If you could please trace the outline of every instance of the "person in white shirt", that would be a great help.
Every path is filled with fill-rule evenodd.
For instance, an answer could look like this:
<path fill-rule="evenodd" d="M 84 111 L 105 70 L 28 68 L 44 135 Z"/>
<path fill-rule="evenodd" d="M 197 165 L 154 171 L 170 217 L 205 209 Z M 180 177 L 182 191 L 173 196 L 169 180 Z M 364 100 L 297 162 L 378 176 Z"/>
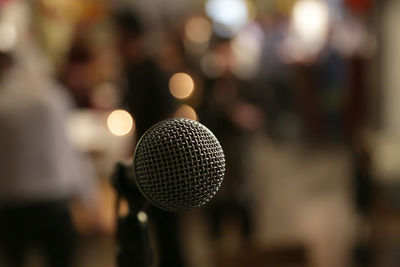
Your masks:
<path fill-rule="evenodd" d="M 83 158 L 73 148 L 69 142 L 64 129 L 70 103 L 67 93 L 54 82 L 46 76 L 31 72 L 14 64 L 12 55 L 0 51 L 0 243 L 6 262 L 12 267 L 22 266 L 24 255 L 30 245 L 36 245 L 44 252 L 49 266 L 66 267 L 72 266 L 73 238 L 74 234 L 67 202 L 76 196 L 89 202 L 94 198 L 95 192 L 94 180 L 92 174 L 85 168 Z"/>

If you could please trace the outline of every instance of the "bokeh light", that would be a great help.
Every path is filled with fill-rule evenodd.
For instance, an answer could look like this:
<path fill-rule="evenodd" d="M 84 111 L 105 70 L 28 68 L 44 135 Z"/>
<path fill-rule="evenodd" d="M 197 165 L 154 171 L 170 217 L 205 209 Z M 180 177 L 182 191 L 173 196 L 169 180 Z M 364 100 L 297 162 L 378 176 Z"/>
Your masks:
<path fill-rule="evenodd" d="M 319 51 L 323 45 L 326 40 L 327 35 L 328 31 L 329 15 L 327 4 L 323 2 L 318 0 L 300 0 L 295 3 L 293 10 L 292 17 L 292 29 L 300 45 L 302 45 L 308 53 L 315 53 Z"/>
<path fill-rule="evenodd" d="M 187 105 L 183 104 L 175 111 L 174 116 L 176 118 L 185 118 L 198 121 L 198 117 L 197 114 L 193 108 Z"/>
<path fill-rule="evenodd" d="M 211 37 L 212 33 L 212 28 L 210 23 L 206 18 L 202 17 L 194 17 L 190 19 L 189 19 L 185 26 L 185 35 L 188 40 L 195 43 L 205 43 L 209 41 Z"/>
<path fill-rule="evenodd" d="M 110 113 L 110 114 L 107 119 L 107 124 L 109 131 L 113 134 L 117 136 L 122 136 L 126 135 L 131 132 L 134 127 L 135 127 L 133 118 L 132 117 L 127 111 L 123 110 L 119 109 L 121 110 L 116 110 Z"/>
<path fill-rule="evenodd" d="M 5 52 L 7 52 L 13 49 L 16 43 L 17 39 L 17 32 L 15 26 L 11 24 L 7 23 L 0 23 L 0 51 Z"/>
<path fill-rule="evenodd" d="M 190 96 L 192 93 L 194 89 L 194 82 L 190 75 L 189 75 L 185 73 L 176 73 L 170 78 L 169 82 L 169 86 L 170 92 L 175 98 L 181 99 L 184 99 Z"/>
<path fill-rule="evenodd" d="M 142 211 L 139 211 L 137 214 L 137 216 L 138 220 L 142 223 L 146 223 L 148 219 L 148 217 L 146 213 Z"/>
<path fill-rule="evenodd" d="M 243 0 L 209 0 L 206 4 L 206 13 L 211 20 L 213 21 L 213 25 L 215 33 L 223 37 L 230 37 L 236 34 L 238 30 L 246 24 L 249 19 L 249 13 L 247 3 Z"/>
<path fill-rule="evenodd" d="M 212 34 L 212 29 L 211 22 L 206 18 L 202 16 L 194 16 L 187 21 L 185 25 L 184 32 L 185 30 L 184 39 L 184 44 L 185 48 L 189 53 L 194 54 L 202 54 L 207 51 L 210 41 Z"/>

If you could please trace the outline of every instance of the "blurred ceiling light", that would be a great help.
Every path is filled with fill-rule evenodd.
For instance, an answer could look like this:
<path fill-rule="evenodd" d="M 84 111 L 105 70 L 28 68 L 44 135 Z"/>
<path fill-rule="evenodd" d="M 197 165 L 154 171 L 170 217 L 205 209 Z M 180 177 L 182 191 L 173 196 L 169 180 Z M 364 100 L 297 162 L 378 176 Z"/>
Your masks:
<path fill-rule="evenodd" d="M 210 23 L 206 18 L 202 17 L 194 17 L 190 19 L 189 20 L 185 26 L 185 35 L 189 41 L 196 43 L 205 43 L 209 41 L 211 37 L 212 33 L 212 28 Z"/>
<path fill-rule="evenodd" d="M 192 93 L 194 89 L 194 84 L 193 80 L 188 74 L 184 73 L 176 73 L 170 78 L 169 83 L 169 89 L 171 94 L 176 98 L 180 99 L 184 99 L 190 96 Z"/>
<path fill-rule="evenodd" d="M 206 13 L 211 20 L 213 21 L 213 25 L 215 33 L 223 37 L 230 37 L 236 34 L 239 29 L 246 24 L 249 19 L 249 12 L 247 4 L 244 0 L 208 0 L 205 7 Z"/>
<path fill-rule="evenodd" d="M 115 110 L 111 112 L 107 119 L 107 124 L 109 131 L 113 134 L 117 136 L 123 136 L 128 134 L 134 127 L 134 121 L 132 117 L 127 111 L 123 110 L 119 109 L 121 110 Z"/>
<path fill-rule="evenodd" d="M 299 44 L 305 47 L 309 54 L 313 54 L 317 53 L 322 47 L 325 43 L 328 31 L 329 16 L 328 7 L 324 1 L 318 0 L 300 0 L 295 3 L 293 10 L 291 23 L 293 32 L 296 37 Z"/>
<path fill-rule="evenodd" d="M 198 120 L 198 118 L 197 114 L 193 108 L 187 105 L 183 104 L 175 111 L 174 116 L 176 118 L 187 118 L 193 120 Z"/>
<path fill-rule="evenodd" d="M 3 52 L 7 52 L 13 49 L 16 44 L 17 38 L 17 32 L 15 26 L 11 24 L 2 22 L 4 23 L 0 23 L 0 51 Z"/>

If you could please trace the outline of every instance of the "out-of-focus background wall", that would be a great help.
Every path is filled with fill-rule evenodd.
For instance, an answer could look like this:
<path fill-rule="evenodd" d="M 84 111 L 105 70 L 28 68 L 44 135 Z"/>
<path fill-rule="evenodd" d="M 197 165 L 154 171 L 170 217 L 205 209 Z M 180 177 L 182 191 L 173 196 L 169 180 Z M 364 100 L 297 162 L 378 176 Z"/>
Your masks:
<path fill-rule="evenodd" d="M 1 266 L 20 258 L 27 266 L 44 266 L 52 246 L 71 253 L 54 257 L 68 257 L 71 266 L 97 267 L 116 266 L 115 193 L 109 181 L 116 162 L 131 160 L 136 142 L 149 126 L 165 118 L 180 117 L 198 120 L 212 130 L 223 146 L 227 162 L 227 172 L 220 193 L 204 208 L 177 215 L 150 214 L 150 233 L 155 255 L 155 266 L 304 266 L 327 267 L 364 266 L 400 266 L 400 74 L 400 2 L 396 0 L 174 0 L 108 0 L 0 0 L 0 162 L 0 214 Z M 50 232 L 49 238 L 37 237 L 39 231 Z M 55 214 L 56 221 L 38 219 Z M 64 224 L 71 221 L 72 229 Z"/>

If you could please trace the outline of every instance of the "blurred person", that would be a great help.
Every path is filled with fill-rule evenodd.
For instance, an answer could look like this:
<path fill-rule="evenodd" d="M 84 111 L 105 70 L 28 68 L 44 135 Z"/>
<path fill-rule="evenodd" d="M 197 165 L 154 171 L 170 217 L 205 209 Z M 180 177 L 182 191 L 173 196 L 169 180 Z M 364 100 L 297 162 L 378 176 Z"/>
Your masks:
<path fill-rule="evenodd" d="M 145 32 L 142 24 L 137 15 L 128 10 L 123 11 L 117 11 L 114 18 L 116 26 L 118 50 L 122 63 L 122 82 L 124 83 L 126 90 L 125 104 L 135 120 L 136 126 L 136 135 L 139 139 L 145 132 L 145 131 L 158 122 L 171 116 L 173 111 L 174 104 L 173 99 L 168 90 L 168 79 L 156 61 L 149 56 L 145 44 Z M 178 215 L 173 213 L 167 212 L 154 207 L 150 207 L 149 213 L 156 232 L 159 250 L 159 266 L 163 267 L 170 266 L 184 266 L 178 233 L 179 225 Z"/>
<path fill-rule="evenodd" d="M 126 88 L 126 105 L 135 119 L 137 132 L 137 136 L 140 137 L 149 128 L 156 123 L 171 116 L 174 105 L 173 99 L 168 90 L 168 78 L 160 67 L 158 63 L 147 54 L 148 50 L 145 43 L 145 33 L 142 25 L 137 15 L 127 11 L 120 12 L 115 15 L 115 20 L 117 28 L 117 43 L 122 65 L 122 78 Z"/>
<path fill-rule="evenodd" d="M 262 66 L 260 70 L 260 89 L 268 92 L 265 97 L 269 127 L 273 130 L 272 137 L 280 137 L 280 152 L 290 147 L 281 158 L 285 160 L 285 173 L 278 171 L 274 185 L 280 180 L 291 179 L 291 183 L 270 191 L 277 194 L 276 201 L 289 200 L 285 209 L 286 216 L 296 216 L 296 223 L 289 219 L 289 223 L 298 233 L 309 251 L 310 261 L 317 266 L 350 266 L 354 229 L 354 213 L 350 198 L 351 160 L 347 145 L 349 134 L 358 127 L 362 116 L 357 103 L 363 101 L 352 83 L 353 78 L 359 84 L 361 76 L 355 78 L 348 59 L 333 46 L 332 35 L 318 53 L 311 56 L 301 52 L 301 44 L 291 40 L 289 24 L 284 20 L 276 20 L 274 27 L 266 28 L 266 38 L 263 51 Z M 368 160 L 368 155 L 353 151 L 355 169 L 353 180 L 356 185 L 355 191 L 357 206 L 363 210 L 368 203 L 368 180 L 363 181 Z M 284 225 L 285 220 L 277 220 L 279 224 Z M 330 214 L 325 212 L 331 210 Z"/>
<path fill-rule="evenodd" d="M 354 261 L 357 266 L 371 266 L 373 252 L 371 244 L 370 230 L 371 220 L 371 212 L 373 201 L 373 180 L 371 168 L 372 159 L 371 158 L 371 150 L 364 133 L 361 131 L 355 134 L 350 143 L 352 156 L 352 191 L 355 210 L 360 220 L 354 250 Z"/>
<path fill-rule="evenodd" d="M 69 51 L 67 54 L 66 60 L 61 69 L 59 76 L 60 81 L 70 92 L 74 100 L 77 107 L 82 108 L 91 107 L 90 98 L 91 92 L 95 84 L 95 77 L 96 65 L 95 67 L 96 62 L 94 53 L 88 43 L 79 34 L 73 41 Z"/>
<path fill-rule="evenodd" d="M 11 267 L 19 267 L 24 265 L 26 254 L 33 248 L 39 249 L 46 258 L 46 266 L 59 267 L 73 267 L 74 231 L 68 206 L 69 201 L 78 196 L 88 204 L 94 203 L 95 188 L 90 169 L 85 166 L 82 158 L 74 151 L 67 138 L 65 128 L 66 116 L 70 106 L 69 98 L 62 89 L 45 75 L 27 69 L 16 62 L 10 53 L 0 52 L 0 208 L 0 246 L 5 262 Z"/>
<path fill-rule="evenodd" d="M 296 77 L 287 65 L 282 59 L 281 52 L 282 48 L 281 44 L 288 32 L 286 19 L 279 15 L 276 14 L 272 15 L 265 15 L 264 30 L 264 39 L 262 45 L 262 51 L 259 62 L 260 66 L 255 79 L 255 86 L 257 87 L 258 97 L 264 112 L 268 118 L 266 122 L 266 130 L 270 138 L 277 141 L 281 141 L 292 137 L 294 131 L 287 131 L 289 124 L 292 124 L 290 128 L 294 129 L 298 120 L 296 113 L 296 90 L 299 85 L 294 81 Z"/>
<path fill-rule="evenodd" d="M 241 224 L 240 232 L 244 242 L 246 243 L 250 242 L 253 234 L 253 223 L 254 193 L 251 182 L 249 180 L 251 175 L 248 161 L 251 133 L 263 126 L 263 116 L 252 96 L 251 84 L 242 80 L 235 76 L 231 71 L 233 57 L 229 40 L 217 40 L 212 49 L 218 54 L 221 60 L 220 64 L 226 66 L 221 76 L 207 81 L 206 89 L 200 114 L 200 118 L 214 133 L 219 138 L 225 154 L 227 167 L 224 182 L 214 201 L 210 204 L 209 213 L 212 225 L 212 233 L 215 238 L 219 238 L 222 231 L 224 219 L 230 215 L 234 215 Z"/>

